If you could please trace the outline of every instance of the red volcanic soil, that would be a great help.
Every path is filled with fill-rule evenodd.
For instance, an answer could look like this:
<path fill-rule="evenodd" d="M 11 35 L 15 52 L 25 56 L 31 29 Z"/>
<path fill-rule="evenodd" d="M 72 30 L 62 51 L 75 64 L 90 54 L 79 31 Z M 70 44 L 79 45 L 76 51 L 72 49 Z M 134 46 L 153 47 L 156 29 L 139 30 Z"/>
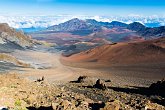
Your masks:
<path fill-rule="evenodd" d="M 135 35 L 129 35 L 125 37 L 121 40 L 124 42 L 128 42 L 138 41 L 142 41 L 146 40 L 142 37 Z"/>
<path fill-rule="evenodd" d="M 165 38 L 161 38 L 152 40 L 145 41 L 141 41 L 129 43 L 125 43 L 109 44 L 94 48 L 87 51 L 82 52 L 77 54 L 72 55 L 68 57 L 63 56 L 61 59 L 61 61 L 73 63 L 83 63 L 100 64 L 104 64 L 109 66 L 112 65 L 123 65 L 140 64 L 144 64 L 161 63 L 165 63 Z"/>
<path fill-rule="evenodd" d="M 104 38 L 94 38 L 90 40 L 90 42 L 103 44 L 112 44 L 112 42 L 107 40 Z"/>
<path fill-rule="evenodd" d="M 134 32 L 132 31 L 127 29 L 121 28 L 114 28 L 110 29 L 106 28 L 102 28 L 104 29 L 100 32 L 107 34 L 110 33 L 119 34 L 131 32 Z"/>

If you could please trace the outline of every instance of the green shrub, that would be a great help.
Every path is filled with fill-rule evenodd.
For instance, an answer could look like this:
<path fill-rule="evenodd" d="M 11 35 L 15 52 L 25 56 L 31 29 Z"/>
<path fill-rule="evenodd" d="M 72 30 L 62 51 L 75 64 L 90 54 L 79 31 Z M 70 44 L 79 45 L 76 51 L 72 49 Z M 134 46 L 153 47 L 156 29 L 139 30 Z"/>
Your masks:
<path fill-rule="evenodd" d="M 20 100 L 16 100 L 15 102 L 15 106 L 21 106 L 21 101 Z"/>

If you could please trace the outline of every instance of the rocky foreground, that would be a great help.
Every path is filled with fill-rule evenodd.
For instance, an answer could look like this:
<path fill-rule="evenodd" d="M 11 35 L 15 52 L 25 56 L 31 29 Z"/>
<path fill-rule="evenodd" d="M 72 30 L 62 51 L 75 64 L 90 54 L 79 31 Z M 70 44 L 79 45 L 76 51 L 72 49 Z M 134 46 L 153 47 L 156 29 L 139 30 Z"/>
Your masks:
<path fill-rule="evenodd" d="M 165 106 L 164 85 L 165 82 L 163 80 L 151 85 L 149 88 L 137 87 L 115 87 L 111 81 L 111 80 L 98 79 L 91 77 L 82 76 L 77 79 L 79 80 L 69 82 L 67 83 L 58 85 L 54 83 L 48 83 L 44 77 L 40 78 L 35 81 L 31 81 L 27 79 L 20 78 L 17 74 L 5 74 L 0 76 L 0 109 L 5 110 L 43 110 L 120 110 L 132 110 L 136 109 L 149 110 L 164 110 Z M 155 88 L 159 89 L 159 94 L 154 90 Z"/>

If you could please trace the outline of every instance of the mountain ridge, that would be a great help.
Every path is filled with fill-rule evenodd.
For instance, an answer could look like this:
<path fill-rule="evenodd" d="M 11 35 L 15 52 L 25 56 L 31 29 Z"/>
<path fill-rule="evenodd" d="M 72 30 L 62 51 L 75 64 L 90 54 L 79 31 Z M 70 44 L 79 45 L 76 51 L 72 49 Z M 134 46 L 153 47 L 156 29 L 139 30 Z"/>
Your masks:
<path fill-rule="evenodd" d="M 75 19 L 72 19 L 63 23 L 57 24 L 59 25 L 54 25 L 47 28 L 48 30 L 61 31 L 73 31 L 82 29 L 85 30 L 89 30 L 87 29 L 92 30 L 94 30 L 95 28 L 108 27 L 106 28 L 119 27 L 125 27 L 128 25 L 126 24 L 121 22 L 115 21 L 110 22 L 112 23 L 106 22 L 101 22 L 100 20 L 100 22 L 93 19 L 89 19 L 83 20 L 77 18 L 73 18 Z M 66 29 L 64 28 L 66 25 Z M 74 28 L 71 27 L 73 26 Z"/>
<path fill-rule="evenodd" d="M 6 23 L 0 23 L 0 52 L 3 53 L 9 53 L 15 50 L 16 49 L 20 50 L 34 48 L 40 45 L 45 45 L 44 43 L 34 39 L 33 40 L 31 36 L 26 34 L 22 31 L 18 31 L 15 29 L 11 27 Z"/>
<path fill-rule="evenodd" d="M 19 32 L 17 31 L 13 28 L 9 27 L 9 25 L 5 23 L 1 23 L 3 24 L 0 24 L 0 35 L 1 43 L 4 44 L 6 42 L 12 42 L 24 48 L 27 47 L 28 47 L 32 46 L 34 42 L 31 38 L 31 37 L 26 35 L 22 32 Z"/>
<path fill-rule="evenodd" d="M 94 32 L 98 32 L 102 30 L 103 27 L 110 29 L 115 28 L 122 28 L 131 30 L 136 32 L 137 34 L 142 36 L 146 38 L 146 39 L 150 39 L 152 35 L 152 37 L 160 37 L 165 36 L 165 26 L 157 27 L 152 27 L 154 28 L 147 27 L 144 25 L 138 22 L 135 22 L 128 24 L 117 21 L 107 22 L 100 22 L 93 19 L 79 20 L 81 19 L 75 18 L 63 23 L 60 23 L 62 24 L 52 26 L 47 28 L 47 30 L 50 30 L 58 32 L 74 32 L 78 31 L 80 32 L 89 31 L 88 33 L 90 34 Z"/>

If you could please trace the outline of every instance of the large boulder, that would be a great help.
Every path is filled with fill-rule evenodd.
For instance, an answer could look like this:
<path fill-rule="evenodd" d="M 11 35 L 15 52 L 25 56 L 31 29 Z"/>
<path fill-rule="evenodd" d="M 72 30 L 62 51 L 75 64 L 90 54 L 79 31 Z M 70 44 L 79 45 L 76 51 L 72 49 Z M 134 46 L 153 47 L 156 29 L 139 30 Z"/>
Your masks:
<path fill-rule="evenodd" d="M 165 79 L 161 79 L 163 80 L 158 81 L 155 83 L 151 84 L 149 88 L 151 92 L 157 94 L 157 95 L 161 95 L 165 96 L 164 92 L 165 94 Z"/>
<path fill-rule="evenodd" d="M 85 78 L 86 80 L 87 76 L 79 76 L 77 80 L 75 81 L 71 81 L 71 83 L 81 83 L 85 82 Z"/>
<path fill-rule="evenodd" d="M 92 87 L 100 89 L 105 90 L 106 88 L 104 81 L 103 81 L 99 79 L 95 82 L 97 83 Z"/>
<path fill-rule="evenodd" d="M 120 108 L 120 104 L 114 101 L 115 102 L 109 102 L 105 103 L 105 107 L 100 109 L 103 110 L 119 110 Z"/>
<path fill-rule="evenodd" d="M 85 82 L 83 81 L 88 77 L 86 76 L 80 76 L 77 81 L 79 83 Z"/>

